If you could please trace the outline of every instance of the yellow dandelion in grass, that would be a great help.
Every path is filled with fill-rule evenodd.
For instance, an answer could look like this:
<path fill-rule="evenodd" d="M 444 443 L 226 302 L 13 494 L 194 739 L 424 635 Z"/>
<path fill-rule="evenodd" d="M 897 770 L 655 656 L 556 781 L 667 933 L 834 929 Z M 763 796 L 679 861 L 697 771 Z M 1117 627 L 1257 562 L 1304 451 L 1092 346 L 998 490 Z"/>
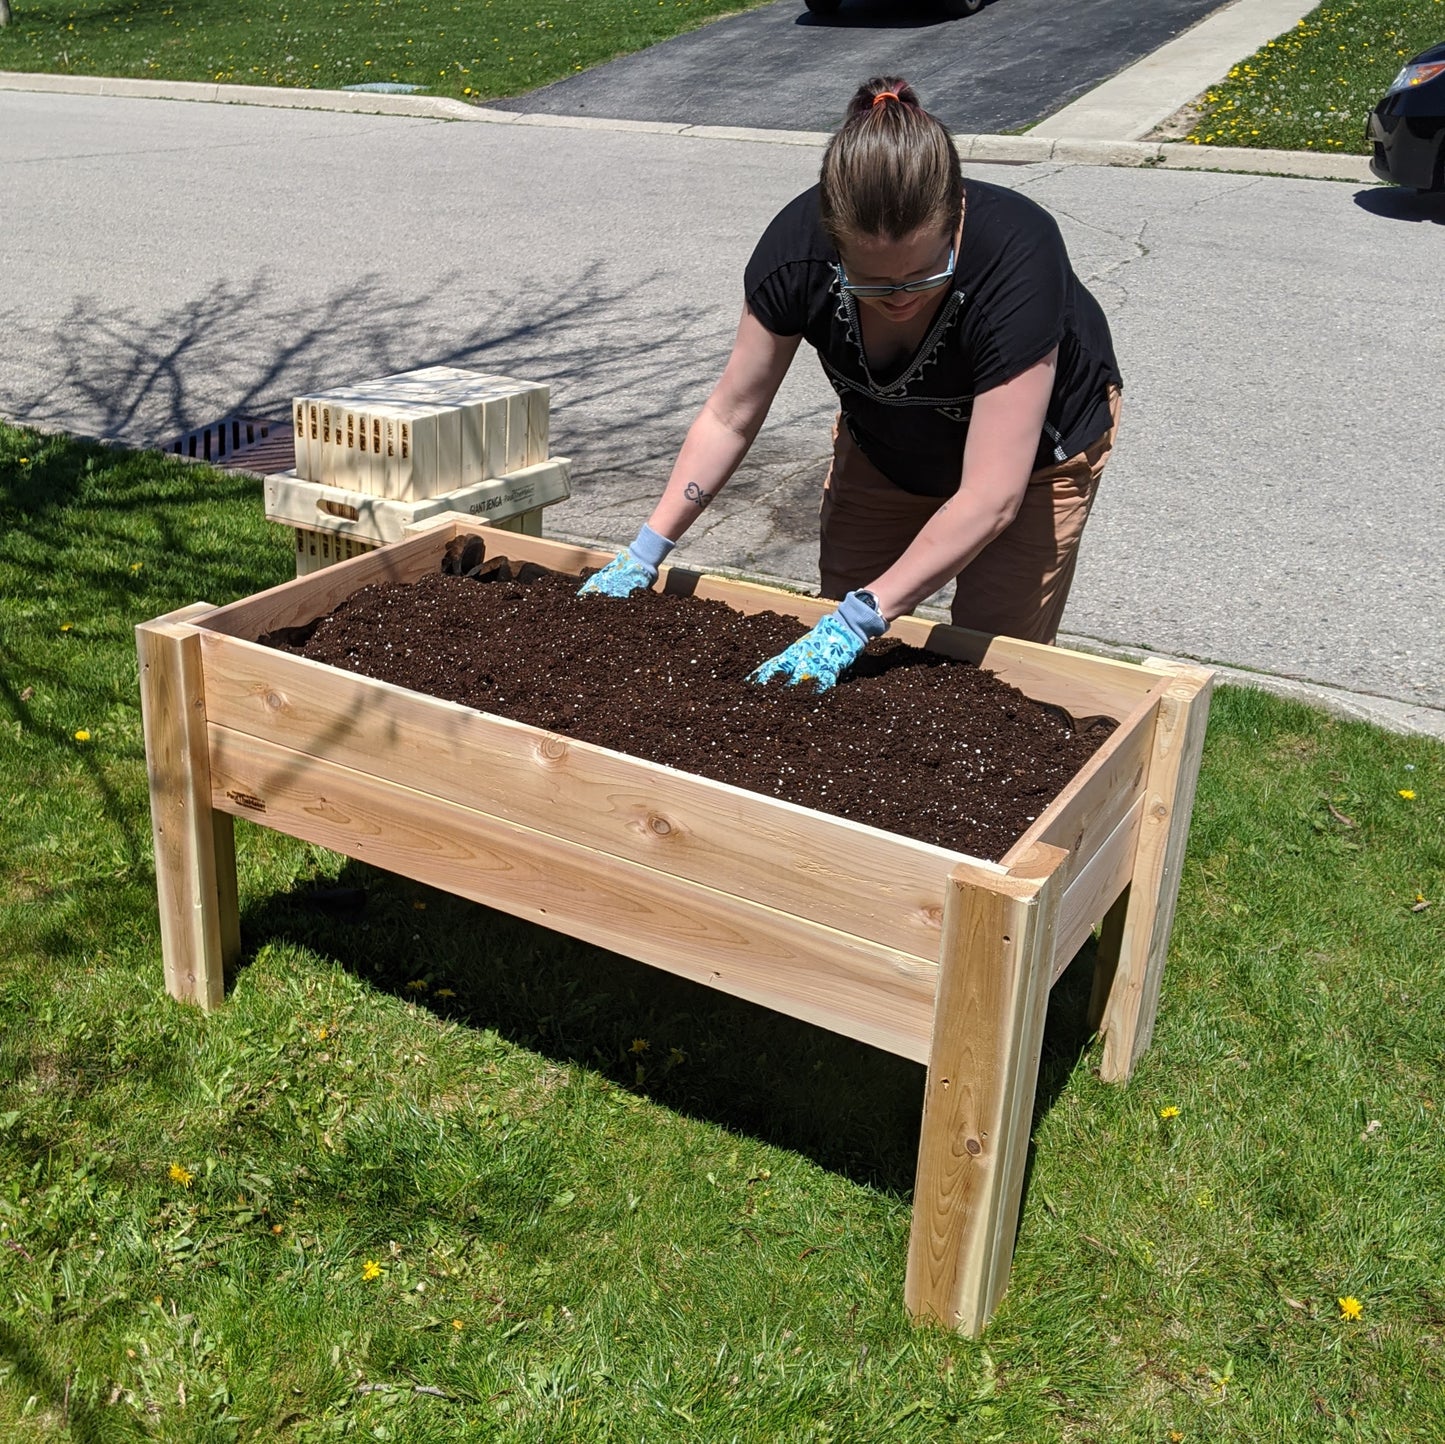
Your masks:
<path fill-rule="evenodd" d="M 143 562 L 135 562 L 130 565 L 130 570 L 133 574 L 139 572 L 143 566 Z"/>
<path fill-rule="evenodd" d="M 650 1047 L 649 1039 L 639 1037 L 633 1039 L 629 1047 L 629 1052 L 635 1055 L 639 1055 L 648 1051 Z"/>
<path fill-rule="evenodd" d="M 280 1236 L 284 1231 L 284 1225 L 278 1223 L 271 1225 L 271 1231 L 273 1235 Z"/>
<path fill-rule="evenodd" d="M 59 629 L 63 632 L 68 632 L 73 629 L 74 624 L 70 622 L 62 623 Z"/>
<path fill-rule="evenodd" d="M 363 1265 L 362 1276 L 364 1281 L 374 1281 L 382 1275 L 382 1267 L 380 1263 L 372 1259 L 366 1259 Z"/>
<path fill-rule="evenodd" d="M 30 464 L 30 459 L 27 457 L 20 457 L 18 460 L 18 465 L 25 466 Z"/>
<path fill-rule="evenodd" d="M 456 997 L 456 993 L 451 988 L 443 987 L 436 990 L 434 996 L 439 999 L 450 999 Z"/>
<path fill-rule="evenodd" d="M 314 1038 L 318 1041 L 325 1041 L 329 1036 L 329 1030 L 325 1025 L 321 1025 L 313 1030 Z"/>
<path fill-rule="evenodd" d="M 463 1329 L 464 1325 L 462 1319 L 453 1319 L 450 1324 L 454 1330 L 459 1331 Z"/>
<path fill-rule="evenodd" d="M 1416 794 L 1413 789 L 1398 789 L 1398 795 L 1403 799 L 1409 801 L 1415 800 Z"/>
<path fill-rule="evenodd" d="M 186 1188 L 190 1188 L 194 1181 L 194 1175 L 180 1163 L 171 1163 L 168 1172 L 169 1178 L 174 1182 Z"/>
<path fill-rule="evenodd" d="M 86 729 L 79 729 L 73 734 L 76 741 L 84 743 L 91 740 L 91 733 Z"/>
<path fill-rule="evenodd" d="M 1362 1316 L 1362 1302 L 1354 1296 L 1344 1296 L 1337 1300 L 1339 1306 L 1341 1318 L 1345 1320 L 1357 1320 Z"/>
<path fill-rule="evenodd" d="M 428 989 L 428 983 L 422 979 L 413 979 L 405 985 L 407 991 L 415 993 L 425 993 Z"/>
<path fill-rule="evenodd" d="M 1166 1120 L 1176 1118 L 1180 1116 L 1181 1110 L 1178 1106 L 1170 1105 L 1159 1110 L 1159 1118 Z"/>

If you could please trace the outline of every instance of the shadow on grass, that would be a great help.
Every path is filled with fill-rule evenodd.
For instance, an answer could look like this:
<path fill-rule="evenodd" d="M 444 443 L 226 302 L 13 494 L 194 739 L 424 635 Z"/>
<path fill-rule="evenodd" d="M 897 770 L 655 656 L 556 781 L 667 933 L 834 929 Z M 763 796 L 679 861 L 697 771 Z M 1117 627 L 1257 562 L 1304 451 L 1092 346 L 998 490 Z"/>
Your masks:
<path fill-rule="evenodd" d="M 115 1440 L 119 1435 L 112 1422 L 97 1415 L 96 1411 L 79 1396 L 71 1394 L 69 1379 L 61 1379 L 38 1357 L 28 1340 L 5 1323 L 0 1321 L 0 1360 L 7 1361 L 13 1366 L 17 1392 L 34 1394 L 40 1406 L 36 1417 L 52 1416 L 56 1434 L 88 1444 L 92 1441 Z"/>
<path fill-rule="evenodd" d="M 17 593 L 64 607 L 66 644 L 77 649 L 71 666 L 57 649 L 34 646 L 35 634 L 22 627 L 0 638 L 0 719 L 83 765 L 107 820 L 122 838 L 126 866 L 150 869 L 149 821 L 117 789 L 106 756 L 76 739 L 71 727 L 113 707 L 117 686 L 135 697 L 139 684 L 106 670 L 116 624 L 126 627 L 196 599 L 221 600 L 256 589 L 257 569 L 219 539 L 195 528 L 198 515 L 207 504 L 223 508 L 261 499 L 255 479 L 204 470 L 94 443 L 38 437 L 24 466 L 0 464 L 0 524 L 24 535 L 24 544 L 6 549 L 5 566 Z M 25 689 L 72 694 L 71 718 L 61 709 L 40 710 L 26 703 Z M 280 578 L 263 575 L 263 585 Z"/>
<path fill-rule="evenodd" d="M 921 1065 L 487 908 L 349 860 L 335 882 L 304 886 L 249 906 L 242 916 L 244 963 L 264 944 L 297 943 L 331 959 L 379 989 L 429 1008 L 439 1016 L 498 1035 L 558 1063 L 582 1066 L 675 1111 L 798 1153 L 855 1182 L 900 1196 L 912 1192 L 926 1073 Z M 1068 1083 L 1090 1038 L 1086 1025 L 1093 947 L 1090 942 L 1051 994 L 1034 1120 L 1046 1114 Z"/>

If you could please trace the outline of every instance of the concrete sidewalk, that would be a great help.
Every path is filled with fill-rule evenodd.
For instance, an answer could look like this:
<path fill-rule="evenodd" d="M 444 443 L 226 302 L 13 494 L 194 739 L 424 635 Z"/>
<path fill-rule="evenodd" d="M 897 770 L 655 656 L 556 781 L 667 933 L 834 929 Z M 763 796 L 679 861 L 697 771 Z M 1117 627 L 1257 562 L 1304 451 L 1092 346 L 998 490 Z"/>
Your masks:
<path fill-rule="evenodd" d="M 11 342 L 0 355 L 0 414 L 87 433 L 155 441 L 236 410 L 283 415 L 293 393 L 431 361 L 477 363 L 553 382 L 557 450 L 577 458 L 576 496 L 551 524 L 577 536 L 625 542 L 649 509 L 688 422 L 719 373 L 737 320 L 742 264 L 767 219 L 816 176 L 817 146 L 606 130 L 491 124 L 0 92 L 0 186 L 27 201 L 0 214 L 0 325 Z M 972 174 L 1026 190 L 1059 217 L 1077 269 L 1109 312 L 1127 381 L 1123 433 L 1088 535 L 1066 628 L 1077 636 L 1315 680 L 1445 719 L 1445 606 L 1439 562 L 1445 540 L 1436 476 L 1445 422 L 1423 378 L 1445 374 L 1445 335 L 1413 325 L 1413 294 L 1398 278 L 1433 274 L 1445 212 L 1397 192 L 1272 178 L 1044 164 L 969 168 Z M 814 360 L 801 356 L 745 468 L 685 543 L 687 560 L 805 581 L 815 578 L 815 517 L 833 402 Z M 338 175 L 409 176 L 406 204 L 318 206 Z M 197 176 L 226 177 L 197 210 Z"/>
<path fill-rule="evenodd" d="M 1182 34 L 1159 47 L 1034 126 L 1029 134 L 1049 138 L 1139 140 L 1227 75 L 1231 67 L 1294 26 L 1316 7 L 1317 0 L 1234 0 Z"/>

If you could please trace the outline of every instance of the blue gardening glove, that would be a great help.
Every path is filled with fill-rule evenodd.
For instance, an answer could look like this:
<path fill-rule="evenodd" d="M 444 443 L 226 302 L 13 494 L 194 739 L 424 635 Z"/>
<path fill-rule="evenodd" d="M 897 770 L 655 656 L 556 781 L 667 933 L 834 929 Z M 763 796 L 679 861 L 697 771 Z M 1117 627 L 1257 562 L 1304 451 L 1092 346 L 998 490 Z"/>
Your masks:
<path fill-rule="evenodd" d="M 830 689 L 861 653 L 869 640 L 883 635 L 888 625 L 870 592 L 855 591 L 847 594 L 834 613 L 822 619 L 802 638 L 749 674 L 749 682 L 766 683 L 781 675 L 793 686 L 810 679 L 819 693 Z"/>
<path fill-rule="evenodd" d="M 578 596 L 593 594 L 621 598 L 651 587 L 657 578 L 659 566 L 676 544 L 643 524 L 632 545 L 622 551 L 606 566 L 587 579 L 579 589 Z"/>

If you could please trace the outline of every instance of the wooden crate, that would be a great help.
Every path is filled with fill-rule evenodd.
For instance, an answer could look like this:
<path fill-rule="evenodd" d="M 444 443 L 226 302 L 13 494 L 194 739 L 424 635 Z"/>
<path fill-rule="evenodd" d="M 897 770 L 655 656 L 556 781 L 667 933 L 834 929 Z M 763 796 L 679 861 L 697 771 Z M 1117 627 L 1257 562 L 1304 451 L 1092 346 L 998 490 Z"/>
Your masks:
<path fill-rule="evenodd" d="M 462 489 L 417 501 L 394 500 L 300 479 L 293 471 L 264 477 L 264 507 L 267 518 L 295 529 L 298 578 L 402 538 L 415 524 L 451 511 L 488 520 L 493 526 L 530 535 L 541 535 L 543 508 L 570 497 L 570 460 L 557 456 Z"/>
<path fill-rule="evenodd" d="M 892 628 L 902 640 L 980 663 L 1036 699 L 1121 722 L 1110 739 L 999 863 L 972 858 L 259 646 L 254 639 L 276 628 L 304 624 L 372 581 L 410 582 L 435 571 L 454 536 L 494 529 L 448 518 L 398 542 L 220 609 L 201 603 L 139 626 L 138 641 L 166 984 L 173 996 L 214 1008 L 239 949 L 232 817 L 241 816 L 926 1064 L 927 1078 L 905 1298 L 913 1317 L 980 1332 L 1006 1287 L 1017 1222 L 1048 992 L 1081 944 L 1102 923 L 1091 1014 L 1103 1037 L 1103 1076 L 1123 1081 L 1152 1035 L 1203 739 L 1212 676 L 1192 667 L 1118 662 L 906 618 Z M 669 591 L 719 599 L 743 611 L 778 610 L 811 624 L 833 604 L 670 567 L 659 582 Z M 573 573 L 611 559 L 604 553 L 513 534 L 504 554 Z"/>
<path fill-rule="evenodd" d="M 298 397 L 293 402 L 295 476 L 302 480 L 412 503 L 530 467 L 548 459 L 550 386 L 447 366 L 433 366 Z"/>

